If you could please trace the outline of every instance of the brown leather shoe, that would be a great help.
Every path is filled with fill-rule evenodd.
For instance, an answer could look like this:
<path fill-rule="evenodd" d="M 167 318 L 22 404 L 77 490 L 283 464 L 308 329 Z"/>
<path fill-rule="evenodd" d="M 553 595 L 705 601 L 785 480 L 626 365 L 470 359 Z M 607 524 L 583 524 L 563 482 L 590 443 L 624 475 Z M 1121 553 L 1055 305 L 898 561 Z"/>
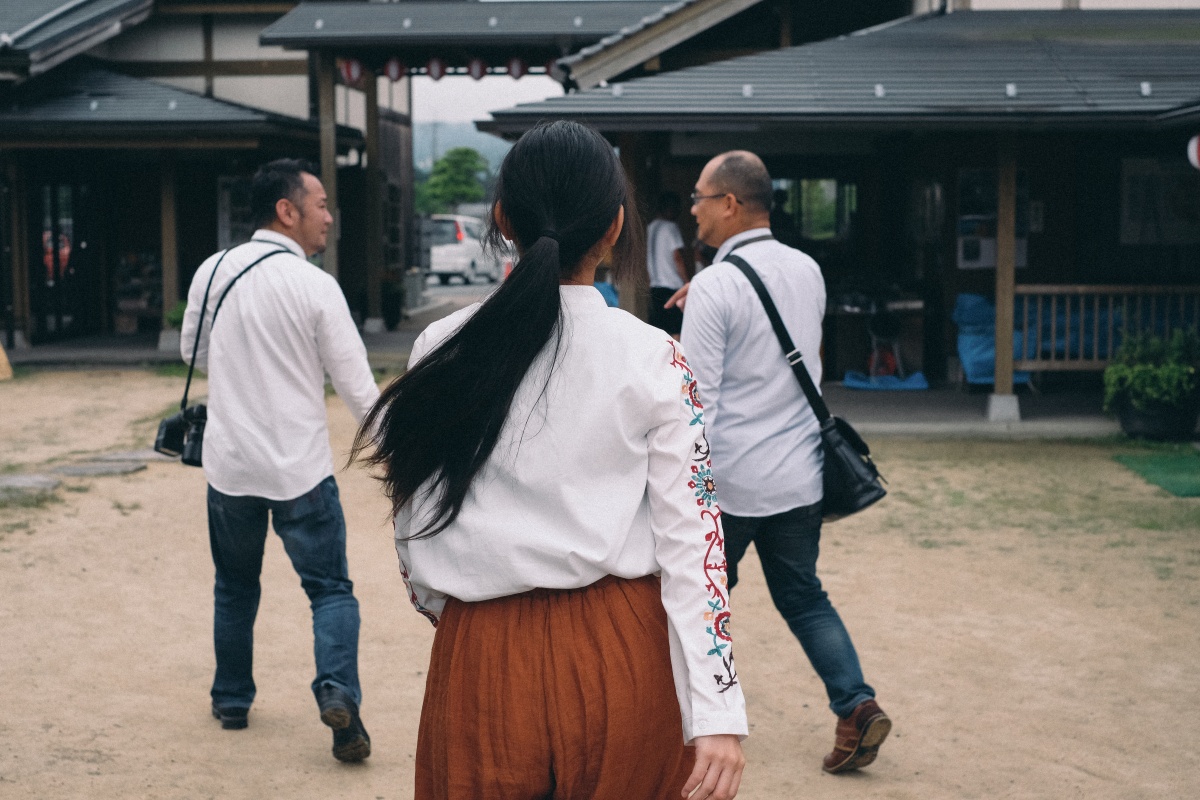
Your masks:
<path fill-rule="evenodd" d="M 834 774 L 855 770 L 868 765 L 875 760 L 880 746 L 891 731 L 892 722 L 873 699 L 859 704 L 848 717 L 839 719 L 835 734 L 835 743 L 833 751 L 823 759 L 823 771 Z"/>

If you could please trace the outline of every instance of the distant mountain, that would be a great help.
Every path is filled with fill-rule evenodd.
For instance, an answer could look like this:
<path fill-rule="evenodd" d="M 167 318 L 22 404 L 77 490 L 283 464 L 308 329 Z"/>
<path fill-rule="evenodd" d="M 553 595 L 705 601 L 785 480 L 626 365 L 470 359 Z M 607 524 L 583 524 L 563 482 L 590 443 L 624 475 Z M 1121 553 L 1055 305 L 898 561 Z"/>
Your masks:
<path fill-rule="evenodd" d="M 497 170 L 504 156 L 511 147 L 511 143 L 493 135 L 479 132 L 472 123 L 450 123 L 418 122 L 413 125 L 413 159 L 417 168 L 426 171 L 432 168 L 433 161 L 440 157 L 447 151 L 456 147 L 470 147 L 481 153 L 488 162 L 493 173 Z"/>

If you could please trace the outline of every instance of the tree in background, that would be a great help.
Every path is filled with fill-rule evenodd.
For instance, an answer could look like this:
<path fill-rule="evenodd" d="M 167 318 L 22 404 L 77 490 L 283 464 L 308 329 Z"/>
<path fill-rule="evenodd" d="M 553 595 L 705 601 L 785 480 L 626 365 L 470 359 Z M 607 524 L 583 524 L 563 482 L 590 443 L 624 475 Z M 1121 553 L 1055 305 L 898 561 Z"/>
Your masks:
<path fill-rule="evenodd" d="M 477 150 L 467 147 L 457 147 L 448 151 L 435 162 L 427 180 L 417 181 L 415 202 L 418 213 L 445 213 L 459 203 L 478 202 L 486 196 L 486 183 L 489 177 L 489 163 Z"/>

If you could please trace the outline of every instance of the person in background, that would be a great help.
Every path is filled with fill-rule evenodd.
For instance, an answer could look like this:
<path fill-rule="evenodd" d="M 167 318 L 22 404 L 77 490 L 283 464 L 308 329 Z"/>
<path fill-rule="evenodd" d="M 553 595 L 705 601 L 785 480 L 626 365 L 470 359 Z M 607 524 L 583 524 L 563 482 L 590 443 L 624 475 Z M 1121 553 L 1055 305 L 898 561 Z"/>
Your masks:
<path fill-rule="evenodd" d="M 401 572 L 414 607 L 436 626 L 415 753 L 416 800 L 503 798 L 722 800 L 736 796 L 744 763 L 740 742 L 749 730 L 732 652 L 720 518 L 707 453 L 702 407 L 684 354 L 673 338 L 605 302 L 594 286 L 596 266 L 608 258 L 619 278 L 636 270 L 640 230 L 629 184 L 611 145 L 595 130 L 571 121 L 532 128 L 512 147 L 499 169 L 489 240 L 511 239 L 521 255 L 511 275 L 486 299 L 429 326 L 415 342 L 408 373 L 389 386 L 360 429 L 355 452 L 369 447 L 396 513 L 396 544 Z"/>
<path fill-rule="evenodd" d="M 770 175 L 754 153 L 735 151 L 716 156 L 703 168 L 691 198 L 700 238 L 718 249 L 712 266 L 700 273 L 668 302 L 686 306 L 681 341 L 691 358 L 699 389 L 708 407 L 712 458 L 716 474 L 721 478 L 730 588 L 736 587 L 738 562 L 754 542 L 772 599 L 824 683 L 837 722 L 834 748 L 823 760 L 823 769 L 831 774 L 852 771 L 872 763 L 893 724 L 876 702 L 874 689 L 865 682 L 853 642 L 815 573 L 822 522 L 823 456 L 818 423 L 783 353 L 760 299 L 746 276 L 726 258 L 734 251 L 756 271 L 767 288 L 816 386 L 821 382 L 820 350 L 826 291 L 819 266 L 810 257 L 775 240 L 768 225 L 772 196 Z"/>
<path fill-rule="evenodd" d="M 363 345 L 337 280 L 306 260 L 324 250 L 331 221 L 325 191 L 310 165 L 283 158 L 263 166 L 252 179 L 251 201 L 258 227 L 250 242 L 206 259 L 193 277 L 181 333 L 181 355 L 190 361 L 198 325 L 202 325 L 195 365 L 208 373 L 208 402 L 203 465 L 208 484 L 208 527 L 215 572 L 214 636 L 216 671 L 211 691 L 212 712 L 225 729 L 245 729 L 256 689 L 252 674 L 253 630 L 261 593 L 260 576 L 269 517 L 309 598 L 312 612 L 316 674 L 312 686 L 322 723 L 333 729 L 333 756 L 342 761 L 361 761 L 370 754 L 370 740 L 359 715 L 361 699 L 357 660 L 360 618 L 346 559 L 346 529 L 335 478 L 326 417 L 325 374 L 360 422 L 379 396 Z M 221 307 L 220 326 L 213 326 L 218 298 L 232 286 Z"/>
<path fill-rule="evenodd" d="M 648 225 L 646 234 L 647 264 L 650 285 L 649 324 L 677 337 L 682 327 L 682 312 L 677 309 L 665 307 L 667 300 L 688 281 L 688 275 L 685 243 L 677 223 L 682 205 L 677 194 L 666 192 L 659 196 L 655 218 Z"/>

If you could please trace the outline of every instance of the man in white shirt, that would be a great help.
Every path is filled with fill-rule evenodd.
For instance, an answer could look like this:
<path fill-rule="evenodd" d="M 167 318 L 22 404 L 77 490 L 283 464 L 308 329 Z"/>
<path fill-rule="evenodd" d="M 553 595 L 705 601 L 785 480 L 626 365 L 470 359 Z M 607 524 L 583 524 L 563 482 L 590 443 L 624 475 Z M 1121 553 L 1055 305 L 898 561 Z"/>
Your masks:
<path fill-rule="evenodd" d="M 673 305 L 687 304 L 681 336 L 705 404 L 712 459 L 721 497 L 730 589 L 737 584 L 737 565 L 751 542 L 755 543 L 772 598 L 826 686 L 831 708 L 839 718 L 833 751 L 824 759 L 823 769 L 834 774 L 871 764 L 892 724 L 874 700 L 875 691 L 865 683 L 854 646 L 838 614 L 829 601 L 816 574 L 821 522 L 823 456 L 818 423 L 785 357 L 758 296 L 746 276 L 727 259 L 734 250 L 759 273 L 818 387 L 821 379 L 820 349 L 825 301 L 824 282 L 818 265 L 808 256 L 773 239 L 769 223 L 773 184 L 762 161 L 752 153 L 736 151 L 717 156 L 704 167 L 691 198 L 701 240 L 718 249 L 714 262 L 672 298 Z"/>
<path fill-rule="evenodd" d="M 647 226 L 647 267 L 649 275 L 650 297 L 648 323 L 674 336 L 681 334 L 682 312 L 676 308 L 666 308 L 665 303 L 688 280 L 685 255 L 685 244 L 677 222 L 681 207 L 680 200 L 676 194 L 669 192 L 660 195 L 656 217 Z"/>
<path fill-rule="evenodd" d="M 325 374 L 359 421 L 379 396 L 362 341 L 336 279 L 309 263 L 306 257 L 323 251 L 332 218 L 326 207 L 326 193 L 310 167 L 298 160 L 282 159 L 263 166 L 253 178 L 251 205 L 259 227 L 250 242 L 210 257 L 193 276 L 181 336 L 181 354 L 208 372 L 209 389 L 203 463 L 208 484 L 209 536 L 216 571 L 214 635 L 217 668 L 211 692 L 213 714 L 226 729 L 243 729 L 256 691 L 252 675 L 253 627 L 260 596 L 260 574 L 269 515 L 312 604 L 316 674 L 312 686 L 323 722 L 333 729 L 333 755 L 341 761 L 360 761 L 370 754 L 370 740 L 359 716 L 361 696 L 357 667 L 359 611 L 348 574 L 345 524 L 336 486 L 325 411 Z"/>

